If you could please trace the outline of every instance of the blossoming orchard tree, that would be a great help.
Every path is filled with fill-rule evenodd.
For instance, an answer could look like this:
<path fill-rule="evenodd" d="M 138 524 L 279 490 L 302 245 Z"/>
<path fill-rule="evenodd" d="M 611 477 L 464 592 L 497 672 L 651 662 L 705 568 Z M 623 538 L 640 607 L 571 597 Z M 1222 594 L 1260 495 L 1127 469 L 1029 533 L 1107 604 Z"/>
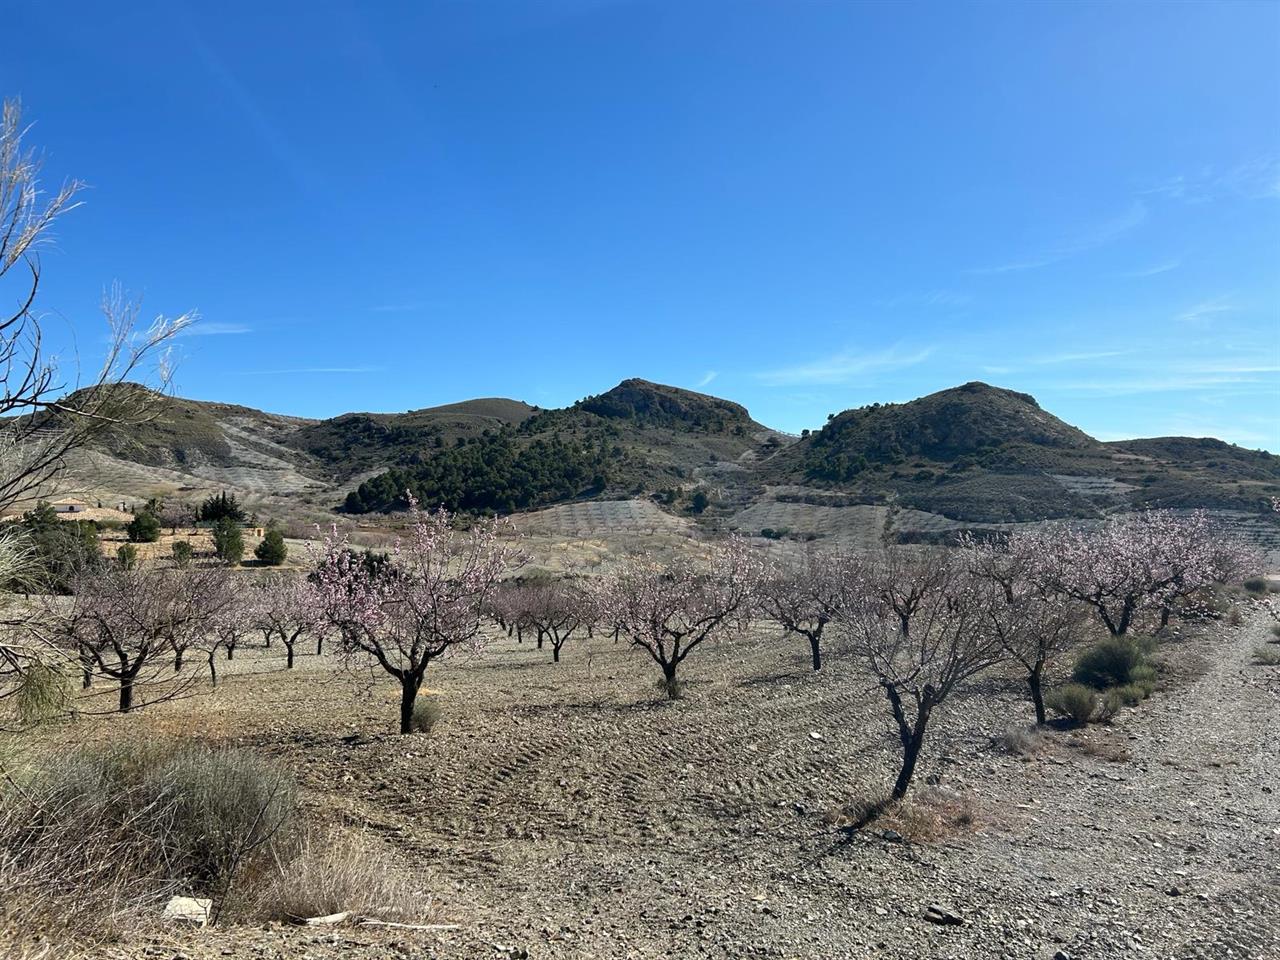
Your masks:
<path fill-rule="evenodd" d="M 895 547 L 869 565 L 847 586 L 839 617 L 854 647 L 860 651 L 884 690 L 902 746 L 902 762 L 891 797 L 901 799 L 910 786 L 933 711 L 966 682 L 1003 659 L 1003 649 L 986 624 L 987 596 L 956 556 L 940 550 L 911 553 Z"/>
<path fill-rule="evenodd" d="M 351 667 L 377 664 L 400 684 L 400 733 L 409 734 L 418 692 L 429 663 L 456 649 L 478 651 L 483 647 L 482 618 L 489 597 L 504 572 L 520 560 L 520 555 L 504 543 L 498 520 L 477 522 L 466 531 L 457 529 L 448 511 L 425 512 L 411 497 L 408 537 L 396 546 L 387 565 L 368 564 L 335 530 L 326 540 L 313 577 L 321 614 L 337 635 L 340 656 Z"/>
<path fill-rule="evenodd" d="M 676 674 L 681 663 L 705 641 L 746 628 L 752 616 L 763 577 L 763 563 L 759 554 L 740 538 L 733 538 L 712 548 L 704 559 L 682 557 L 666 565 L 641 557 L 627 557 L 597 581 L 595 588 L 599 622 L 617 625 L 631 643 L 645 651 L 662 670 L 662 685 L 669 699 L 678 699 L 682 690 Z"/>
<path fill-rule="evenodd" d="M 289 574 L 268 576 L 253 586 L 253 590 L 250 616 L 254 625 L 262 632 L 269 647 L 271 638 L 279 638 L 286 651 L 286 669 L 294 668 L 296 645 L 304 638 L 313 636 L 317 638 L 317 651 L 319 651 L 325 622 L 321 600 L 316 586 L 305 577 Z"/>
<path fill-rule="evenodd" d="M 801 560 L 775 561 L 770 564 L 759 591 L 759 605 L 762 612 L 782 626 L 786 633 L 804 637 L 809 644 L 813 671 L 820 671 L 822 664 L 821 645 L 825 629 L 839 612 L 842 595 L 855 575 L 856 558 L 844 554 L 834 555 L 808 551 Z"/>
<path fill-rule="evenodd" d="M 522 585 L 516 595 L 520 606 L 518 622 L 528 622 L 537 632 L 540 649 L 544 637 L 551 642 L 553 663 L 559 663 L 562 649 L 568 640 L 578 633 L 585 633 L 595 622 L 595 599 L 575 580 L 563 577 L 552 580 L 541 580 Z"/>
<path fill-rule="evenodd" d="M 176 661 L 177 655 L 212 627 L 214 620 L 231 599 L 232 593 L 225 571 L 214 568 L 163 569 L 153 566 L 125 567 L 113 564 L 105 564 L 79 575 L 73 582 L 73 594 L 68 604 L 51 599 L 47 617 L 68 650 L 75 651 L 94 672 L 119 682 L 119 712 L 130 712 L 135 706 L 135 689 L 145 683 L 155 683 L 161 700 L 180 694 L 195 678 L 163 680 L 161 674 Z"/>
<path fill-rule="evenodd" d="M 1045 590 L 1033 574 L 1036 557 L 1023 552 L 1029 545 L 1024 541 L 1004 542 L 982 541 L 967 535 L 961 542 L 964 563 L 986 593 L 985 614 L 989 628 L 1010 658 L 1017 661 L 1026 671 L 1026 679 L 1038 726 L 1046 723 L 1043 682 L 1045 672 L 1081 643 L 1088 633 L 1088 611 L 1082 604 L 1061 594 Z"/>
<path fill-rule="evenodd" d="M 1154 510 L 1108 520 L 1092 529 L 1064 527 L 1016 534 L 1010 540 L 1010 550 L 1032 560 L 1031 572 L 1043 590 L 1071 598 L 1092 608 L 1112 635 L 1123 636 L 1142 618 L 1156 618 L 1163 627 L 1175 609 L 1190 613 L 1202 612 L 1194 602 L 1207 588 L 1239 577 L 1259 561 L 1246 549 L 1229 537 L 1203 512 L 1180 513 L 1167 510 Z"/>

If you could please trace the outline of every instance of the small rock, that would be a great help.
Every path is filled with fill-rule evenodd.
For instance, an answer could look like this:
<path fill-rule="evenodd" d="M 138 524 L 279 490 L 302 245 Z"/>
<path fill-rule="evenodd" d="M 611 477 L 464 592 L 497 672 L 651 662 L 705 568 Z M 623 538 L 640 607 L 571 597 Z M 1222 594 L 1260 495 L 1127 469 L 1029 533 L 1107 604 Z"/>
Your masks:
<path fill-rule="evenodd" d="M 931 904 L 926 909 L 923 915 L 926 920 L 933 923 L 941 925 L 961 925 L 964 923 L 963 918 L 951 912 L 946 910 L 937 904 Z"/>
<path fill-rule="evenodd" d="M 193 923 L 199 926 L 204 926 L 208 924 L 212 905 L 212 899 L 175 896 L 171 898 L 164 908 L 162 915 L 164 919 L 182 922 Z"/>

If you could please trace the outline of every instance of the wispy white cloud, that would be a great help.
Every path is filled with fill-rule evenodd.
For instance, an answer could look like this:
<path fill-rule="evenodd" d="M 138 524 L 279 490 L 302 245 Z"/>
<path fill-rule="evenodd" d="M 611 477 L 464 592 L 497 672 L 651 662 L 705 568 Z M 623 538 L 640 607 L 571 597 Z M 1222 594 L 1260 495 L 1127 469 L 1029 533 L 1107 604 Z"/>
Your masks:
<path fill-rule="evenodd" d="M 976 268 L 966 271 L 972 274 L 989 275 L 1029 270 L 1063 261 L 1109 243 L 1137 228 L 1146 220 L 1148 211 L 1145 202 L 1136 200 L 1121 214 L 1050 247 L 1031 255 L 994 266 Z"/>
<path fill-rule="evenodd" d="M 1280 200 L 1280 157 L 1254 157 L 1228 168 L 1203 167 L 1199 171 L 1171 176 L 1142 192 L 1192 204 L 1207 203 L 1234 197 L 1252 200 Z"/>
<path fill-rule="evenodd" d="M 1201 302 L 1178 314 L 1176 319 L 1180 322 L 1197 326 L 1208 326 L 1214 317 L 1221 314 L 1231 312 L 1237 309 L 1229 296 L 1219 296 Z"/>
<path fill-rule="evenodd" d="M 1144 278 L 1154 276 L 1172 271 L 1181 266 L 1181 259 L 1172 259 L 1144 268 L 1122 272 L 1119 276 L 1130 278 Z"/>
<path fill-rule="evenodd" d="M 218 322 L 211 322 L 199 320 L 185 327 L 178 335 L 183 337 L 194 336 L 213 336 L 246 334 L 252 332 L 251 328 L 247 325 L 238 323 Z"/>
<path fill-rule="evenodd" d="M 274 369 L 238 371 L 239 375 L 300 375 L 363 374 L 382 372 L 385 368 L 378 366 L 320 367 L 322 366 L 310 367 L 284 368 Z"/>
<path fill-rule="evenodd" d="M 697 382 L 696 386 L 700 388 L 709 385 L 718 376 L 718 372 L 713 370 L 708 370 Z"/>
<path fill-rule="evenodd" d="M 834 354 L 812 362 L 761 372 L 756 375 L 759 380 L 771 386 L 797 385 L 844 384 L 857 377 L 910 367 L 926 360 L 932 353 L 931 346 L 908 351 L 896 346 L 890 349 L 866 353 L 846 351 Z"/>

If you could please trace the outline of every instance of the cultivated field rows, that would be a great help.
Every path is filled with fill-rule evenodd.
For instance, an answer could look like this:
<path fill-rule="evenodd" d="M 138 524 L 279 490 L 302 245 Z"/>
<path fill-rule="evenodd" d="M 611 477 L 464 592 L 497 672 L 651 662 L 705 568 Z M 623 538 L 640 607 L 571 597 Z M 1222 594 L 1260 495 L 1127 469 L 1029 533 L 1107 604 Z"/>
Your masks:
<path fill-rule="evenodd" d="M 383 839 L 415 871 L 440 920 L 460 927 L 438 934 L 217 928 L 169 942 L 189 956 L 434 956 L 507 956 L 556 957 L 1051 957 L 1057 949 L 1075 957 L 1267 957 L 1280 947 L 1275 904 L 1280 896 L 1280 806 L 1273 772 L 1280 761 L 1280 673 L 1248 660 L 1267 625 L 1258 619 L 1242 628 L 1221 627 L 1167 647 L 1174 685 L 1108 726 L 1049 733 L 1039 754 L 1028 760 L 1001 751 L 995 739 L 1031 716 L 1017 681 L 995 678 L 940 711 L 926 754 L 921 790 L 972 809 L 974 822 L 931 844 L 900 843 L 871 832 L 847 838 L 829 820 L 846 803 L 885 789 L 891 778 L 896 748 L 880 692 L 854 659 L 833 648 L 822 675 L 809 671 L 804 646 L 761 623 L 748 636 L 705 648 L 686 663 L 687 698 L 670 704 L 658 698 L 652 665 L 636 651 L 602 637 L 569 645 L 559 666 L 545 652 L 500 636 L 481 659 L 444 661 L 427 674 L 444 716 L 430 735 L 402 738 L 390 733 L 394 691 L 381 675 L 364 675 L 371 688 L 339 672 L 328 657 L 303 656 L 296 670 L 283 672 L 278 651 L 242 650 L 220 669 L 220 688 L 128 717 L 90 717 L 54 735 L 82 741 L 110 737 L 119 724 L 244 744 L 284 762 L 299 777 L 317 821 L 341 820 Z M 964 920 L 958 927 L 936 926 L 921 915 L 934 902 Z M 140 956 L 147 947 L 136 944 L 103 955 Z"/>

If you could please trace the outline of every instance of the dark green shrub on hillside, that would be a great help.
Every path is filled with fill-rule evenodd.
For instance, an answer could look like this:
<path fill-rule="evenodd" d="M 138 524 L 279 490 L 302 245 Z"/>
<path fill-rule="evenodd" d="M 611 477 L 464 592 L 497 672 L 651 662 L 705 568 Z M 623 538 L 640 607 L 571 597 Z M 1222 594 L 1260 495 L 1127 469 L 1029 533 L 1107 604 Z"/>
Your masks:
<path fill-rule="evenodd" d="M 240 523 L 228 517 L 224 517 L 215 523 L 212 530 L 215 552 L 216 556 L 225 563 L 233 566 L 239 563 L 243 556 L 244 549 L 242 528 Z"/>
<path fill-rule="evenodd" d="M 172 554 L 175 566 L 180 568 L 184 568 L 188 566 L 194 557 L 194 549 L 190 541 L 177 541 L 172 544 Z"/>
<path fill-rule="evenodd" d="M 161 525 L 159 520 L 151 511 L 144 510 L 136 515 L 126 526 L 126 534 L 131 542 L 140 543 L 150 543 L 155 542 L 159 539 L 161 532 Z"/>
<path fill-rule="evenodd" d="M 202 503 L 199 512 L 199 520 L 203 522 L 214 522 L 225 519 L 229 519 L 243 523 L 247 516 L 234 495 L 228 495 L 225 491 L 217 495 L 212 496 Z"/>
<path fill-rule="evenodd" d="M 1145 661 L 1146 651 L 1141 643 L 1130 637 L 1109 637 L 1100 641 L 1082 653 L 1076 663 L 1072 675 L 1074 681 L 1097 690 L 1119 687 L 1138 682 L 1154 682 L 1154 671 Z"/>
<path fill-rule="evenodd" d="M 262 564 L 270 566 L 277 566 L 283 563 L 288 554 L 287 546 L 284 540 L 283 533 L 278 529 L 273 527 L 267 530 L 263 540 L 255 549 L 255 556 Z"/>
<path fill-rule="evenodd" d="M 94 521 L 61 520 L 48 502 L 41 502 L 32 510 L 25 514 L 19 522 L 39 568 L 39 579 L 43 587 L 63 594 L 69 590 L 71 579 L 80 571 L 102 561 L 98 527 Z"/>
<path fill-rule="evenodd" d="M 135 545 L 129 544 L 123 544 L 117 550 L 117 561 L 121 568 L 127 570 L 131 570 L 136 568 L 138 563 L 138 551 Z"/>

